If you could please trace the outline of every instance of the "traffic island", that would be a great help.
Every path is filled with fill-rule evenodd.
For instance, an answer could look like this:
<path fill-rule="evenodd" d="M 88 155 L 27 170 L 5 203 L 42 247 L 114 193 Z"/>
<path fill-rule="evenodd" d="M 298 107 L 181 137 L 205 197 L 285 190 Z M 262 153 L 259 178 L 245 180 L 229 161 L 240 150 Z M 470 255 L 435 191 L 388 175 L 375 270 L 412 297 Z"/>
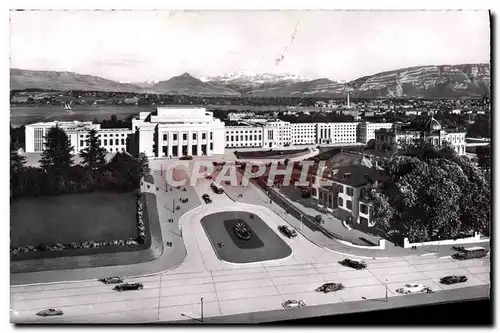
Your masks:
<path fill-rule="evenodd" d="M 275 233 L 279 231 L 272 230 L 258 215 L 249 212 L 237 211 L 231 211 L 229 212 L 221 212 L 208 215 L 201 219 L 201 223 L 218 258 L 227 262 L 240 264 L 282 259 L 292 255 L 292 249 Z M 246 232 L 238 231 L 238 225 L 248 227 Z M 247 232 L 252 236 L 248 239 Z"/>

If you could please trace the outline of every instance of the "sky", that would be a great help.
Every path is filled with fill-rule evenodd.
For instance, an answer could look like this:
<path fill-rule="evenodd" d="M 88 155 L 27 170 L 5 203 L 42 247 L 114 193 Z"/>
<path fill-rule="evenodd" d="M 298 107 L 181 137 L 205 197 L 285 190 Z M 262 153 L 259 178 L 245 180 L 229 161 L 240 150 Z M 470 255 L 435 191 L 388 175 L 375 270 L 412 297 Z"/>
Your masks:
<path fill-rule="evenodd" d="M 69 71 L 98 76 L 124 82 L 137 82 L 149 80 L 163 80 L 187 72 L 196 77 L 224 75 L 228 73 L 239 72 L 284 74 L 289 73 L 310 78 L 329 78 L 333 80 L 349 80 L 383 71 L 419 65 L 436 65 L 490 62 L 490 36 L 489 15 L 487 11 L 183 11 L 72 11 L 11 11 L 10 16 L 10 67 L 23 69 Z"/>

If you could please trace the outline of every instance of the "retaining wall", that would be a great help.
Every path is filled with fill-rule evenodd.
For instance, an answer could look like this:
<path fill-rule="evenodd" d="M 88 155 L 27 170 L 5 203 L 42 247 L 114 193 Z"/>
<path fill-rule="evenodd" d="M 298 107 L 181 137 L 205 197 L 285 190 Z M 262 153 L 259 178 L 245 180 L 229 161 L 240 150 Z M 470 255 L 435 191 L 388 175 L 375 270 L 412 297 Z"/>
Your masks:
<path fill-rule="evenodd" d="M 404 238 L 404 248 L 412 248 L 410 247 L 415 246 L 419 247 L 421 246 L 440 245 L 446 245 L 465 244 L 476 243 L 489 242 L 490 240 L 489 238 L 485 238 L 481 239 L 480 234 L 476 231 L 472 237 L 456 239 L 456 240 L 452 239 L 433 241 L 426 242 L 410 243 L 408 238 Z"/>

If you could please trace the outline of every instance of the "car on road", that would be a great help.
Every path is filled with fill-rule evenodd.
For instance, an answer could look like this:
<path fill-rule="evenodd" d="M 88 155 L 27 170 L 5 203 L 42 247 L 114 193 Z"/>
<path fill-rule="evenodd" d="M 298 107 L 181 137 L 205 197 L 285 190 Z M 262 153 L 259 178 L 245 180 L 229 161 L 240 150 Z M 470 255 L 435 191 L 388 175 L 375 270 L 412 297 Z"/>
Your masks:
<path fill-rule="evenodd" d="M 206 204 L 208 204 L 212 202 L 212 201 L 209 195 L 208 194 L 204 194 L 203 193 L 202 198 Z"/>
<path fill-rule="evenodd" d="M 50 308 L 50 309 L 43 310 L 38 312 L 36 315 L 45 317 L 48 316 L 54 316 L 63 315 L 63 311 L 59 309 Z"/>
<path fill-rule="evenodd" d="M 306 303 L 302 300 L 288 300 L 281 304 L 285 308 L 301 308 L 306 306 Z"/>
<path fill-rule="evenodd" d="M 406 284 L 401 288 L 397 289 L 396 292 L 404 294 L 409 294 L 413 293 L 426 292 L 430 290 L 431 289 L 427 287 L 422 284 Z"/>
<path fill-rule="evenodd" d="M 113 288 L 113 290 L 119 291 L 119 292 L 131 290 L 138 290 L 143 289 L 143 285 L 140 283 L 123 283 L 125 284 L 118 285 Z"/>
<path fill-rule="evenodd" d="M 441 283 L 451 285 L 451 284 L 462 283 L 466 282 L 469 279 L 465 276 L 447 276 L 440 279 L 440 281 Z"/>
<path fill-rule="evenodd" d="M 326 283 L 316 289 L 315 291 L 320 292 L 326 293 L 333 292 L 341 290 L 345 288 L 343 284 L 341 283 Z"/>
<path fill-rule="evenodd" d="M 278 228 L 283 234 L 289 238 L 293 238 L 297 236 L 297 234 L 296 230 L 291 228 L 288 226 L 284 225 L 280 225 Z"/>
<path fill-rule="evenodd" d="M 109 278 L 105 278 L 99 279 L 99 281 L 105 284 L 112 284 L 123 283 L 123 279 L 119 277 L 107 277 Z"/>
<path fill-rule="evenodd" d="M 360 270 L 358 269 L 363 269 L 367 268 L 367 264 L 364 261 L 356 259 L 343 259 L 345 260 L 338 262 L 342 265 L 348 267 L 354 268 Z"/>

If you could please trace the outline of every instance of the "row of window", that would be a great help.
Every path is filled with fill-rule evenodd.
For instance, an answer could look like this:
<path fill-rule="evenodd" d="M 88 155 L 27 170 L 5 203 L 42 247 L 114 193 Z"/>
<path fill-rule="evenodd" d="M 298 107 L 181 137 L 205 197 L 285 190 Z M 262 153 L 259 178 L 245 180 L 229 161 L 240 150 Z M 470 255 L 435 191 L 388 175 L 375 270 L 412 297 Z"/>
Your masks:
<path fill-rule="evenodd" d="M 163 141 L 168 141 L 168 134 L 163 134 Z M 188 133 L 184 133 L 182 134 L 183 140 L 187 140 Z M 175 142 L 178 138 L 178 135 L 179 134 L 175 133 L 173 135 L 173 139 Z M 197 139 L 197 133 L 192 133 L 192 139 L 195 140 Z M 202 133 L 202 138 L 200 139 L 205 140 L 206 138 L 206 133 Z M 210 140 L 214 139 L 213 138 L 213 132 L 210 132 Z"/>
<path fill-rule="evenodd" d="M 125 133 L 120 133 L 122 134 L 116 133 L 114 134 L 110 134 L 109 133 L 109 137 L 118 137 L 122 136 L 120 137 L 125 137 Z M 99 138 L 103 136 L 103 137 L 107 137 L 108 135 L 108 134 L 99 134 L 97 135 Z M 80 135 L 80 138 L 89 138 L 89 137 L 88 133 L 87 135 Z"/>
<path fill-rule="evenodd" d="M 239 135 L 234 136 L 233 135 L 229 136 L 226 136 L 226 141 L 245 141 L 252 140 L 252 135 L 244 135 L 237 136 Z M 253 140 L 262 140 L 262 135 L 253 135 Z"/>
<path fill-rule="evenodd" d="M 256 133 L 260 133 L 263 131 L 261 130 L 232 130 L 230 131 L 226 131 L 226 134 L 230 133 L 231 134 L 235 134 L 248 133 L 252 134 Z"/>
<path fill-rule="evenodd" d="M 261 142 L 257 142 L 237 143 L 229 143 L 229 141 L 226 145 L 226 147 L 261 147 L 262 145 L 262 143 Z"/>
<path fill-rule="evenodd" d="M 89 145 L 88 141 L 84 140 L 80 140 L 80 147 L 84 147 L 89 146 Z M 108 145 L 108 140 L 106 139 L 103 140 L 102 139 L 100 144 L 106 146 Z M 115 145 L 120 145 L 120 139 L 114 139 Z M 121 141 L 121 145 L 125 145 L 125 139 L 122 138 Z M 113 145 L 113 139 L 109 139 L 109 145 Z"/>

